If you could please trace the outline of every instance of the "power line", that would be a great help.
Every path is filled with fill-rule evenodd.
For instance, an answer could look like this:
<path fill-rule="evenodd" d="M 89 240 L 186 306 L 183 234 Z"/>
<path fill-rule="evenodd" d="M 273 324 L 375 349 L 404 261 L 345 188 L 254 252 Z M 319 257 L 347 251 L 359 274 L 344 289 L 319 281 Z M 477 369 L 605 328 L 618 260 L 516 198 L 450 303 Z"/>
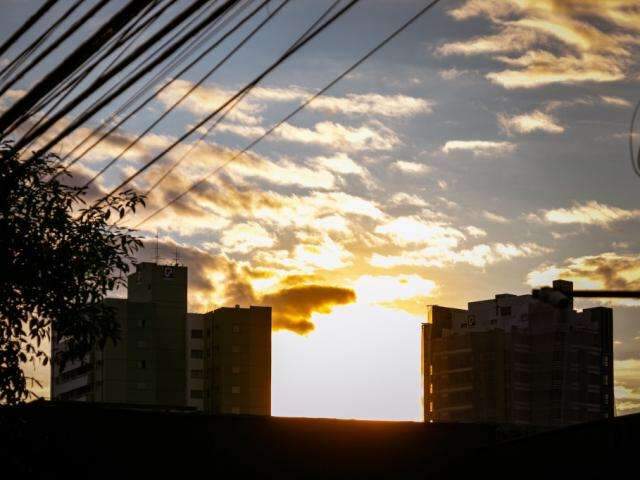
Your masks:
<path fill-rule="evenodd" d="M 230 58 L 243 46 L 269 21 L 290 1 L 284 0 L 280 5 L 261 22 L 237 45 L 225 56 L 197 82 L 191 86 L 189 90 L 185 93 L 168 109 L 131 142 L 114 158 L 109 162 L 84 185 L 86 187 L 91 184 L 109 168 L 114 164 L 128 151 L 135 145 L 150 131 L 156 126 L 200 86 L 208 79 Z M 269 0 L 265 0 L 251 13 L 215 44 L 221 43 L 228 35 L 232 33 L 238 28 L 247 20 L 269 3 Z"/>
<path fill-rule="evenodd" d="M 91 64 L 84 67 L 71 78 L 66 80 L 51 91 L 29 111 L 24 113 L 19 121 L 24 121 L 24 119 L 35 116 L 38 112 L 46 107 L 55 101 L 48 111 L 42 114 L 38 120 L 28 129 L 24 135 L 29 135 L 46 120 L 59 105 L 72 93 L 73 89 L 85 79 L 101 63 L 118 49 L 122 45 L 139 35 L 145 31 L 148 26 L 172 4 L 177 0 L 171 0 L 156 13 L 140 25 L 137 25 L 149 11 L 143 11 L 140 15 L 118 38 L 114 37 L 91 57 L 85 63 L 91 61 L 93 57 L 97 57 Z M 6 133 L 10 135 L 20 124 L 16 122 L 13 127 L 7 129 Z M 146 9 L 151 10 L 160 3 L 159 0 L 154 0 L 154 3 L 149 5 Z M 33 139 L 25 148 L 28 150 L 37 139 Z M 112 60 L 111 65 L 116 62 Z M 123 53 L 121 51 L 118 56 Z"/>
<path fill-rule="evenodd" d="M 0 55 L 2 55 L 25 33 L 42 18 L 55 3 L 57 3 L 57 0 L 48 0 L 15 31 L 0 47 Z"/>
<path fill-rule="evenodd" d="M 201 8 L 208 0 L 194 0 L 189 6 L 174 17 L 158 31 L 142 44 L 133 52 L 107 72 L 103 73 L 73 99 L 69 102 L 46 122 L 33 132 L 27 137 L 23 136 L 13 147 L 16 151 L 21 149 L 35 138 L 41 135 L 66 114 L 87 98 L 88 98 L 102 86 L 135 61 L 156 43 L 177 27 Z M 142 8 L 138 8 L 135 15 L 129 16 L 119 29 L 120 30 L 133 18 L 150 3 L 154 3 L 158 0 L 140 0 L 140 4 L 144 4 Z M 79 68 L 85 61 L 93 55 L 88 55 L 82 62 L 78 62 L 74 68 Z M 98 50 L 102 45 L 97 45 L 94 50 Z M 131 0 L 137 4 L 136 0 Z M 116 36 L 112 35 L 110 39 Z"/>
<path fill-rule="evenodd" d="M 106 52 L 90 66 L 86 67 L 78 76 L 74 83 L 65 87 L 68 91 L 61 100 L 57 102 L 56 106 L 62 101 L 68 97 L 71 93 L 69 89 L 74 87 L 90 73 L 106 58 L 113 53 L 114 49 L 118 47 L 120 43 L 128 41 L 132 38 L 119 39 L 119 44 L 113 46 L 110 50 Z M 164 12 L 168 8 L 176 2 L 176 0 L 168 0 L 164 5 L 139 27 L 130 36 L 136 37 L 143 33 L 149 28 L 150 24 L 157 20 Z M 105 124 L 109 123 L 129 105 L 126 104 L 115 111 L 111 113 L 109 117 L 103 121 L 101 125 L 97 128 L 98 132 Z M 125 51 L 119 53 L 117 58 L 112 61 L 100 75 L 104 75 L 108 69 L 110 69 Z M 82 141 L 69 153 L 60 161 L 63 161 L 72 153 L 91 136 L 91 134 Z M 152 86 L 152 81 L 141 87 L 141 91 Z M 124 48 L 129 49 L 135 42 L 135 37 L 130 46 Z M 39 106 L 33 108 L 36 111 L 41 107 Z M 31 128 L 28 133 L 33 132 Z M 30 116 L 34 113 L 29 112 Z"/>
<path fill-rule="evenodd" d="M 5 84 L 0 90 L 0 95 L 4 94 L 7 90 L 21 79 L 50 53 L 57 48 L 72 35 L 83 25 L 107 4 L 109 0 L 101 0 L 78 19 L 63 32 L 46 48 L 33 60 L 25 67 L 8 81 Z"/>
<path fill-rule="evenodd" d="M 225 39 L 263 7 L 264 4 L 259 6 L 253 13 L 246 17 L 238 24 L 221 38 L 210 46 L 196 58 L 164 84 L 162 87 L 155 91 L 133 110 L 121 119 L 106 132 L 97 139 L 79 155 L 65 166 L 64 172 L 80 160 L 98 144 L 113 132 L 119 128 L 151 101 L 172 84 L 183 74 L 191 68 L 212 51 Z M 203 39 L 184 53 L 182 58 L 158 74 L 144 86 L 139 89 L 134 95 L 109 116 L 111 117 L 95 128 L 88 134 L 69 152 L 60 160 L 63 161 L 70 157 L 75 151 L 100 132 L 104 126 L 134 103 L 144 93 L 150 89 L 155 80 L 167 75 L 175 67 L 204 45 L 206 38 Z M 215 33 L 219 28 L 223 28 L 239 14 L 241 10 L 236 10 L 233 14 L 223 21 L 212 33 Z M 246 8 L 247 4 L 244 4 L 241 9 Z M 266 3 L 271 0 L 265 0 Z"/>
<path fill-rule="evenodd" d="M 184 161 L 196 147 L 199 144 L 208 136 L 213 129 L 223 121 L 226 117 L 251 91 L 251 89 L 246 91 L 219 117 L 209 126 L 180 158 L 170 166 L 171 167 L 158 178 L 145 193 L 146 197 L 157 188 L 164 180 L 168 176 Z M 291 47 L 292 48 L 309 35 L 317 25 L 325 19 L 342 0 L 335 0 L 316 21 L 305 30 Z"/>
<path fill-rule="evenodd" d="M 95 104 L 75 119 L 43 147 L 39 149 L 36 155 L 40 155 L 49 150 L 65 137 L 74 131 L 101 109 L 144 76 L 156 66 L 166 59 L 186 42 L 213 21 L 227 12 L 233 6 L 240 0 L 228 0 L 166 49 L 155 59 L 143 68 L 138 70 L 132 75 L 124 79 L 122 85 L 115 91 Z M 85 97 L 81 93 L 60 111 L 56 112 L 49 121 L 44 124 L 36 131 L 32 133 L 32 137 L 38 136 L 46 131 L 68 111 L 83 101 Z M 96 80 L 87 90 L 103 85 L 113 75 L 117 73 L 134 58 L 136 51 L 150 47 L 150 39 L 132 53 L 118 65 Z M 193 7 L 203 3 L 203 0 L 195 0 L 194 5 L 177 17 L 184 19 L 194 11 Z M 23 138 L 16 143 L 15 149 L 19 150 L 33 138 Z M 160 37 L 159 32 L 152 36 L 153 41 Z M 163 31 L 168 28 L 164 26 Z"/>
<path fill-rule="evenodd" d="M 9 63 L 0 71 L 0 78 L 3 82 L 24 63 L 29 57 L 42 43 L 46 41 L 53 32 L 61 25 L 84 0 L 78 0 L 69 7 L 66 11 L 62 13 L 54 23 L 33 41 Z"/>
<path fill-rule="evenodd" d="M 287 59 L 305 45 L 316 36 L 357 3 L 360 0 L 351 0 L 335 14 L 325 22 L 314 32 L 306 38 L 291 47 L 272 64 L 252 81 L 226 101 L 214 111 L 201 120 L 181 136 L 174 142 L 140 168 L 107 194 L 94 203 L 93 207 L 96 207 L 109 198 L 122 187 L 137 177 L 187 138 L 194 132 L 200 128 L 242 95 L 247 90 L 258 83 Z"/>
<path fill-rule="evenodd" d="M 381 49 L 433 7 L 441 1 L 439 0 L 433 0 L 429 3 L 372 49 L 346 70 L 272 127 L 266 132 L 228 160 L 194 183 L 186 190 L 158 209 L 138 223 L 132 228 L 138 228 L 145 223 L 188 194 L 206 181 L 227 165 L 235 160 L 252 148 L 269 135 L 281 125 L 289 120 L 294 116 L 301 111 L 314 100 L 323 94 L 348 75 Z"/>
<path fill-rule="evenodd" d="M 77 66 L 85 62 L 102 45 L 114 36 L 152 0 L 131 0 L 108 21 L 70 54 L 23 96 L 4 112 L 0 116 L 0 135 L 4 135 L 5 130 L 19 118 L 22 113 L 32 108 L 41 98 L 71 75 L 75 70 Z"/>
<path fill-rule="evenodd" d="M 178 32 L 173 35 L 138 64 L 135 68 L 138 69 L 148 65 L 163 49 L 180 35 L 196 21 L 198 17 L 194 17 L 189 23 L 181 28 Z M 97 100 L 93 100 L 90 104 L 95 105 L 95 103 L 103 101 L 107 96 L 111 94 L 121 87 L 128 78 L 125 77 L 107 89 Z M 141 88 L 138 92 L 151 88 L 156 81 L 173 68 L 170 64 L 169 67 L 165 67 L 162 71 L 157 74 L 143 86 Z M 115 47 L 108 52 L 91 67 L 87 67 L 84 72 L 81 73 L 82 77 L 78 79 L 77 83 L 82 80 L 92 71 L 94 66 L 96 66 L 113 52 L 122 42 L 119 42 Z M 115 111 L 111 113 L 107 120 L 104 121 L 97 129 L 101 129 L 105 124 L 111 122 L 115 117 L 121 113 L 126 106 L 122 106 Z M 118 60 L 118 58 L 116 58 L 104 69 L 100 75 L 101 76 L 105 75 Z M 38 124 L 28 131 L 24 136 L 33 136 L 32 133 Z M 143 29 L 136 33 L 136 35 L 144 32 L 148 27 L 148 23 Z M 82 111 L 81 115 L 87 113 L 90 107 Z M 71 94 L 71 90 L 66 94 L 65 94 L 63 99 L 67 97 Z M 119 52 L 118 57 L 125 53 L 125 49 L 124 51 Z M 216 0 L 209 6 L 206 8 L 208 9 L 215 4 Z M 175 0 L 171 0 L 167 6 L 175 2 Z M 37 138 L 36 136 L 30 143 L 34 143 Z M 60 104 L 62 100 L 59 100 L 56 104 L 56 106 Z M 191 41 L 197 41 L 197 37 Z M 39 123 L 43 121 L 45 119 L 41 119 Z M 126 38 L 125 41 L 130 39 Z M 87 139 L 85 138 L 82 143 Z M 173 55 L 172 53 L 169 57 Z"/>

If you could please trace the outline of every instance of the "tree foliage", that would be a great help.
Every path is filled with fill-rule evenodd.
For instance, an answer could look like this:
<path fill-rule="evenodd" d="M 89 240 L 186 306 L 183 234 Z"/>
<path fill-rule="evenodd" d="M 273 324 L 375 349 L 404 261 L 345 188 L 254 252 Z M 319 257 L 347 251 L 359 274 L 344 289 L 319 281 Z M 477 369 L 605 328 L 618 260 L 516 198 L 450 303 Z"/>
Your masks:
<path fill-rule="evenodd" d="M 144 206 L 144 198 L 131 191 L 123 192 L 108 199 L 98 207 L 88 206 L 86 189 L 68 184 L 71 176 L 63 170 L 59 158 L 52 154 L 20 160 L 9 141 L 1 141 L 0 149 L 0 403 L 16 403 L 26 400 L 32 395 L 32 383 L 23 370 L 28 361 L 46 365 L 50 360 L 47 350 L 53 328 L 57 338 L 64 339 L 65 347 L 57 359 L 62 366 L 71 360 L 81 360 L 96 346 L 103 348 L 107 341 L 118 341 L 119 329 L 113 309 L 105 305 L 103 301 L 107 293 L 124 285 L 131 265 L 135 263 L 134 254 L 143 244 L 130 229 L 116 225 L 119 221 L 139 205 Z"/>

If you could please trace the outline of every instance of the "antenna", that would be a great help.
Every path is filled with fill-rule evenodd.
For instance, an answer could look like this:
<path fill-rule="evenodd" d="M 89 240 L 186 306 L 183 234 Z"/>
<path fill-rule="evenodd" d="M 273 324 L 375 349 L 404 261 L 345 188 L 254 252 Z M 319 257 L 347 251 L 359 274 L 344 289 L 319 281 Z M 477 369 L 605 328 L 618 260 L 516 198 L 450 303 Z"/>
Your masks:
<path fill-rule="evenodd" d="M 158 229 L 156 232 L 156 236 L 155 255 L 155 260 L 156 266 L 159 262 L 159 242 Z"/>
<path fill-rule="evenodd" d="M 175 265 L 178 266 L 179 262 L 178 249 L 178 245 L 176 242 L 175 251 Z"/>

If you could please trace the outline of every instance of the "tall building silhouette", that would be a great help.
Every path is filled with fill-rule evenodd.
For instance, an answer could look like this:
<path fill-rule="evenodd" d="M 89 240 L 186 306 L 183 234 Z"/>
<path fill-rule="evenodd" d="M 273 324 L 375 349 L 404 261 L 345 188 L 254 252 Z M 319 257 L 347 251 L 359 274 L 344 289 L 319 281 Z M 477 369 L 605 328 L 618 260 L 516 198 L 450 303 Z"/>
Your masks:
<path fill-rule="evenodd" d="M 109 341 L 103 350 L 96 348 L 82 362 L 76 361 L 66 366 L 63 373 L 55 361 L 52 366 L 51 399 L 77 400 L 122 403 L 183 406 L 186 396 L 185 366 L 187 295 L 187 268 L 183 266 L 140 263 L 135 272 L 128 276 L 127 299 L 107 299 L 105 303 L 116 308 L 116 318 L 121 328 L 121 339 L 116 345 Z M 64 340 L 56 339 L 54 331 L 53 358 L 58 349 L 64 348 Z"/>
<path fill-rule="evenodd" d="M 205 316 L 205 410 L 215 413 L 224 413 L 266 415 L 271 415 L 271 307 L 255 307 L 243 308 L 236 304 L 235 308 L 219 308 Z"/>
<path fill-rule="evenodd" d="M 423 408 L 425 421 L 499 422 L 548 426 L 559 426 L 612 417 L 614 412 L 612 309 L 603 307 L 590 308 L 576 313 L 571 303 L 564 309 L 541 302 L 530 295 L 500 294 L 493 299 L 468 303 L 468 310 L 429 305 L 427 323 L 422 325 L 422 352 Z"/>
<path fill-rule="evenodd" d="M 206 314 L 187 313 L 187 266 L 163 265 L 145 262 L 138 265 L 136 272 L 128 275 L 127 299 L 108 298 L 104 301 L 114 308 L 121 328 L 121 339 L 115 345 L 110 341 L 103 350 L 96 348 L 81 361 L 70 362 L 62 372 L 57 362 L 52 362 L 51 377 L 51 398 L 55 400 L 87 401 L 160 406 L 190 407 L 214 413 L 240 413 L 270 415 L 271 385 L 271 307 L 221 308 Z M 53 331 L 52 358 L 64 347 L 64 339 L 58 339 Z"/>

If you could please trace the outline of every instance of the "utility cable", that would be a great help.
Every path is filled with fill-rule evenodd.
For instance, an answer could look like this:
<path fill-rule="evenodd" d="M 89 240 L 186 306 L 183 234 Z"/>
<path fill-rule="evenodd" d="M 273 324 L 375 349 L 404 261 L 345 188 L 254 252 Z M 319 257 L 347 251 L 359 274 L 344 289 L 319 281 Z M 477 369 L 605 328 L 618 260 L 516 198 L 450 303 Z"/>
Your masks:
<path fill-rule="evenodd" d="M 5 92 L 21 79 L 47 56 L 51 52 L 56 49 L 82 26 L 109 2 L 109 0 L 100 0 L 99 2 L 86 12 L 82 17 L 78 19 L 63 32 L 46 48 L 33 60 L 29 64 L 16 74 L 0 88 L 0 95 L 4 94 Z"/>
<path fill-rule="evenodd" d="M 144 195 L 148 197 L 193 151 L 226 117 L 252 90 L 247 90 L 219 117 L 201 134 L 197 140 L 191 144 L 190 148 L 163 173 L 148 189 Z M 291 47 L 292 48 L 307 37 L 319 23 L 325 19 L 342 0 L 335 0 L 331 6 L 303 33 Z"/>
<path fill-rule="evenodd" d="M 148 133 L 156 126 L 207 80 L 241 48 L 269 21 L 291 0 L 284 0 L 281 4 L 262 21 L 237 45 L 212 68 L 194 84 L 175 102 L 159 117 L 155 120 L 141 133 L 124 148 L 116 157 L 111 160 L 84 185 L 86 187 L 91 184 L 142 139 Z M 268 4 L 270 0 L 264 0 L 258 7 L 230 31 L 214 45 L 221 43 L 227 36 L 235 31 L 247 20 Z"/>
<path fill-rule="evenodd" d="M 40 155 L 46 152 L 88 120 L 106 105 L 130 87 L 155 67 L 166 59 L 186 42 L 191 36 L 196 34 L 210 23 L 226 13 L 233 6 L 240 0 L 228 0 L 219 7 L 164 51 L 155 59 L 143 68 L 138 70 L 130 76 L 126 78 L 122 85 L 114 92 L 95 104 L 75 119 L 43 147 L 38 150 L 34 155 Z M 53 115 L 51 119 L 40 127 L 32 136 L 38 136 L 47 130 L 69 110 L 79 104 L 84 99 L 82 95 L 78 95 L 75 99 L 70 102 L 60 111 Z M 109 70 L 106 75 L 96 80 L 92 85 L 97 86 L 103 85 L 111 74 Z M 24 137 L 17 142 L 15 147 L 17 151 L 32 139 Z M 134 54 L 130 54 L 122 63 L 129 59 Z M 203 0 L 196 0 L 193 5 L 197 4 Z"/>
<path fill-rule="evenodd" d="M 66 11 L 62 13 L 54 23 L 35 39 L 26 47 L 9 63 L 0 70 L 0 81 L 4 82 L 7 79 L 23 64 L 42 43 L 46 41 L 49 37 L 72 13 L 84 0 L 78 0 L 69 7 Z"/>
<path fill-rule="evenodd" d="M 348 75 L 381 49 L 433 7 L 441 1 L 439 0 L 433 0 L 424 7 L 372 49 L 346 70 L 281 120 L 266 132 L 228 160 L 206 175 L 199 180 L 193 183 L 190 187 L 145 218 L 132 228 L 136 229 L 175 203 L 205 182 L 219 171 L 248 151 L 269 135 L 280 126 L 301 111 L 314 100 L 323 94 Z"/>
<path fill-rule="evenodd" d="M 3 55 L 17 40 L 40 20 L 57 1 L 58 0 L 47 0 L 43 5 L 20 26 L 7 40 L 0 45 L 0 55 Z"/>
<path fill-rule="evenodd" d="M 305 39 L 290 48 L 280 57 L 252 81 L 212 112 L 192 127 L 169 146 L 149 161 L 142 167 L 128 177 L 120 184 L 93 204 L 93 209 L 109 198 L 122 187 L 137 177 L 187 138 L 231 104 L 247 90 L 258 83 L 287 59 L 314 38 L 348 10 L 356 4 L 359 0 L 351 0 L 335 14 L 325 22 L 315 31 Z"/>
<path fill-rule="evenodd" d="M 62 61 L 23 96 L 0 115 L 0 136 L 4 136 L 5 131 L 22 113 L 32 108 L 41 98 L 71 75 L 75 71 L 77 66 L 83 63 L 94 54 L 97 49 L 111 38 L 117 35 L 123 27 L 153 0 L 131 0 L 100 28 Z"/>

